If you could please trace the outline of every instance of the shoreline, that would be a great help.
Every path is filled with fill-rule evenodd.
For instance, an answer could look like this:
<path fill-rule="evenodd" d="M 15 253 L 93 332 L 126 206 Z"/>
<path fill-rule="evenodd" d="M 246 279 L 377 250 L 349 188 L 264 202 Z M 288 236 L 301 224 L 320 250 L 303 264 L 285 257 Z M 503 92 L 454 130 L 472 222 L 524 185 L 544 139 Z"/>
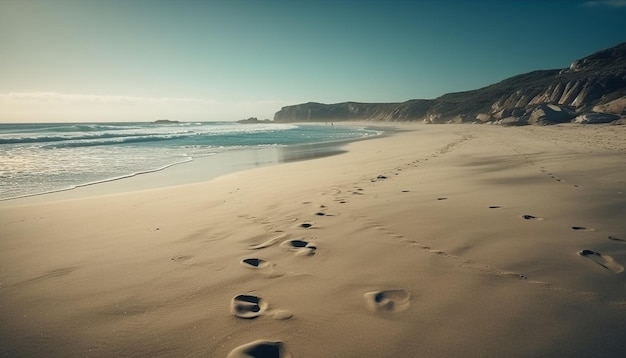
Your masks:
<path fill-rule="evenodd" d="M 49 356 L 233 356 L 262 340 L 279 343 L 292 357 L 469 356 L 494 357 L 562 356 L 573 357 L 621 357 L 626 350 L 621 334 L 626 328 L 626 181 L 626 127 L 569 126 L 508 128 L 466 125 L 399 125 L 396 134 L 348 143 L 343 154 L 306 161 L 296 161 L 230 173 L 209 181 L 154 189 L 6 207 L 0 205 L 0 317 L 0 337 L 5 337 L 0 355 Z"/>
<path fill-rule="evenodd" d="M 347 122 L 340 125 L 351 127 L 361 127 L 366 130 L 380 133 L 359 137 L 318 143 L 238 149 L 223 151 L 211 155 L 192 158 L 156 169 L 120 176 L 39 193 L 27 194 L 16 197 L 0 199 L 0 206 L 21 205 L 35 203 L 103 195 L 118 194 L 135 191 L 150 190 L 173 186 L 192 184 L 213 180 L 221 176 L 237 172 L 271 165 L 315 159 L 344 153 L 346 145 L 352 142 L 371 139 L 391 134 L 394 127 L 380 126 L 373 126 L 360 122 Z"/>

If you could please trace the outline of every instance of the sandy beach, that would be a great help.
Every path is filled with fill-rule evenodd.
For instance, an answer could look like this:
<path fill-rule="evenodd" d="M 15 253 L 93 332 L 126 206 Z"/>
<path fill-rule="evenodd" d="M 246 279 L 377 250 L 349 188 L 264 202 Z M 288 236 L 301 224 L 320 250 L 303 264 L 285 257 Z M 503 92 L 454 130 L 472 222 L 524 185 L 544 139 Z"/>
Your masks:
<path fill-rule="evenodd" d="M 626 357 L 626 177 L 626 126 L 583 125 L 533 126 L 510 128 L 485 125 L 425 125 L 397 124 L 392 135 L 350 143 L 338 155 L 261 167 L 222 176 L 205 182 L 117 193 L 93 188 L 0 203 L 0 357 L 550 357 Z M 150 174 L 133 179 L 151 183 Z"/>

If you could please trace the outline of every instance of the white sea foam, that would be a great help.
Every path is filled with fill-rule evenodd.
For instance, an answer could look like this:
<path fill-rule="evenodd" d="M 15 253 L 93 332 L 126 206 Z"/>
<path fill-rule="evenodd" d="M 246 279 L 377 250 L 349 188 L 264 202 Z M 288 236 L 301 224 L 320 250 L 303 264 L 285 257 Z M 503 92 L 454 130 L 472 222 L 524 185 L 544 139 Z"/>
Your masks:
<path fill-rule="evenodd" d="M 363 129 L 338 126 L 278 124 L 273 123 L 243 124 L 229 122 L 161 123 L 114 123 L 22 124 L 0 124 L 0 200 L 74 188 L 166 169 L 171 166 L 225 151 L 339 141 L 352 139 L 374 134 Z"/>

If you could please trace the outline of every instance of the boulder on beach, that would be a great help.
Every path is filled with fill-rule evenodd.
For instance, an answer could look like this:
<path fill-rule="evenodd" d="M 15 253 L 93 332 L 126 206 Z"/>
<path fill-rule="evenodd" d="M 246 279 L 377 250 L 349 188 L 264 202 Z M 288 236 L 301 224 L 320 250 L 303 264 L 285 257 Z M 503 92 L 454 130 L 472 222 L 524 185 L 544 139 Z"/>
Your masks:
<path fill-rule="evenodd" d="M 529 119 L 529 123 L 532 124 L 547 125 L 561 123 L 566 123 L 571 121 L 577 114 L 566 106 L 555 105 L 553 104 L 543 104 L 536 107 L 532 112 Z"/>

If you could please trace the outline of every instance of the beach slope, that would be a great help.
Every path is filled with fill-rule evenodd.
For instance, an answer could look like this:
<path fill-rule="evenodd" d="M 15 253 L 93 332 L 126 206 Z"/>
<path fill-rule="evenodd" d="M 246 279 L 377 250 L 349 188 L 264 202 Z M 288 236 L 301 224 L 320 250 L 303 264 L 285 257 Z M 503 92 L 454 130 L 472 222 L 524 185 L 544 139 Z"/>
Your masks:
<path fill-rule="evenodd" d="M 238 172 L 205 183 L 89 197 L 0 202 L 0 356 L 163 357 L 548 357 L 623 357 L 626 353 L 626 275 L 626 126 L 569 126 L 504 128 L 493 126 L 404 124 L 392 135 L 351 143 L 344 154 Z"/>

